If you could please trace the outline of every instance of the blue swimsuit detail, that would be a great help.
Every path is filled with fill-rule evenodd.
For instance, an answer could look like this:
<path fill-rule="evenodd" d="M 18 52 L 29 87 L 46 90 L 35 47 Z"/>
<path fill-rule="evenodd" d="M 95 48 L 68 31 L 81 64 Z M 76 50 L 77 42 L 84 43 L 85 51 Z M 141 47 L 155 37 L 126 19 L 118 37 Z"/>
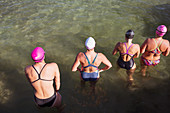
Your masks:
<path fill-rule="evenodd" d="M 85 81 L 96 81 L 98 78 L 99 74 L 98 70 L 97 71 L 90 73 L 89 73 L 82 71 L 81 74 L 81 78 Z M 98 67 L 94 65 L 94 63 L 97 57 L 98 53 L 96 55 L 92 63 L 91 64 L 86 54 L 84 53 L 85 56 L 88 62 L 88 65 L 83 68 L 91 67 L 90 66 L 94 67 L 98 69 L 99 68 Z"/>

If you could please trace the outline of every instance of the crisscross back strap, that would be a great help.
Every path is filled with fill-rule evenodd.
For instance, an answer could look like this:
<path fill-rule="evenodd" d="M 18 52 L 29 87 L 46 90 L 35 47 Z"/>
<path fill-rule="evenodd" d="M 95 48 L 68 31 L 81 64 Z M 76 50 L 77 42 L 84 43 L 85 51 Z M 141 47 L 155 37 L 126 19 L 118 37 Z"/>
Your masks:
<path fill-rule="evenodd" d="M 34 66 L 33 64 L 32 66 L 38 75 L 38 79 L 32 82 L 33 83 L 41 79 L 40 74 L 41 76 L 42 71 L 46 65 L 46 63 L 41 70 L 39 74 L 37 70 Z"/>
<path fill-rule="evenodd" d="M 91 64 L 86 54 L 84 53 L 85 56 L 88 62 L 88 66 L 83 67 L 86 68 L 90 66 L 97 68 L 97 66 L 93 65 L 98 55 L 98 52 L 96 55 L 93 61 L 92 62 Z"/>
<path fill-rule="evenodd" d="M 89 65 L 90 63 L 90 62 L 86 54 L 84 53 L 85 56 L 88 62 Z"/>
<path fill-rule="evenodd" d="M 155 42 L 157 45 L 156 49 L 157 48 L 160 52 L 161 51 L 160 48 L 159 48 L 163 41 L 163 38 L 161 41 L 159 45 L 158 45 L 157 41 L 153 38 Z"/>
<path fill-rule="evenodd" d="M 126 43 L 124 43 L 126 48 L 126 53 L 121 53 L 124 54 L 132 55 L 134 54 L 130 54 L 128 53 L 130 48 L 132 47 L 133 43 L 132 43 L 129 47 L 128 49 Z"/>

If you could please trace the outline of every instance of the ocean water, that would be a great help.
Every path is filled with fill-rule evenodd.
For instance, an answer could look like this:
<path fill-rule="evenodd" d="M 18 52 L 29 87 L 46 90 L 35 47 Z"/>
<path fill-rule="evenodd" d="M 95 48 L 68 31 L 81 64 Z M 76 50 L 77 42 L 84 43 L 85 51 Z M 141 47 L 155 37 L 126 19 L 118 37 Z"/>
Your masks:
<path fill-rule="evenodd" d="M 116 61 L 119 55 L 112 56 L 112 52 L 116 43 L 120 41 L 123 42 L 125 32 L 129 29 L 134 30 L 135 34 L 133 42 L 141 45 L 146 38 L 155 36 L 155 28 L 161 24 L 167 25 L 168 31 L 164 38 L 170 40 L 170 0 L 86 0 L 1 0 L 0 3 L 0 113 L 53 113 L 59 112 L 55 109 L 48 108 L 38 109 L 33 100 L 33 90 L 26 78 L 24 72 L 24 68 L 28 65 L 32 65 L 33 63 L 30 56 L 31 52 L 35 47 L 39 46 L 43 47 L 46 52 L 46 62 L 55 62 L 59 65 L 61 76 L 61 87 L 60 92 L 63 98 L 63 103 L 67 105 L 64 110 L 67 113 L 169 113 L 170 86 L 170 57 L 161 56 L 161 60 L 160 64 L 152 68 L 149 68 L 147 74 L 150 77 L 141 77 L 139 58 L 135 59 L 137 66 L 134 76 L 135 82 L 138 87 L 136 90 L 131 90 L 126 87 L 127 83 L 126 78 L 126 71 L 122 69 L 117 72 Z M 96 41 L 96 46 L 95 51 L 104 53 L 111 62 L 113 66 L 110 70 L 101 73 L 101 77 L 96 85 L 96 93 L 92 95 L 90 86 L 88 82 L 83 90 L 81 87 L 80 82 L 79 72 L 71 72 L 71 67 L 78 52 L 82 51 L 86 51 L 84 44 L 85 40 L 90 36 L 94 37 Z"/>

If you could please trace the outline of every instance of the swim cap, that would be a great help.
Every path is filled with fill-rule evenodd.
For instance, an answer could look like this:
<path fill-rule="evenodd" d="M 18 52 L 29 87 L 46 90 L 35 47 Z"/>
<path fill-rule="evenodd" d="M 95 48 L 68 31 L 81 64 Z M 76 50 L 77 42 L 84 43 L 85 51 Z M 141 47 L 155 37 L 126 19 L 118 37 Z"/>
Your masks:
<path fill-rule="evenodd" d="M 128 30 L 125 35 L 127 37 L 125 38 L 132 39 L 134 37 L 134 33 L 133 30 Z"/>
<path fill-rule="evenodd" d="M 85 45 L 87 49 L 93 49 L 95 46 L 95 40 L 91 37 L 90 37 L 86 40 Z"/>
<path fill-rule="evenodd" d="M 42 62 L 40 61 L 44 60 L 44 56 L 45 52 L 41 47 L 37 47 L 32 51 L 31 56 L 35 63 L 36 62 Z"/>
<path fill-rule="evenodd" d="M 159 36 L 164 36 L 166 34 L 167 30 L 166 26 L 165 25 L 162 25 L 158 26 L 156 30 L 156 34 Z"/>

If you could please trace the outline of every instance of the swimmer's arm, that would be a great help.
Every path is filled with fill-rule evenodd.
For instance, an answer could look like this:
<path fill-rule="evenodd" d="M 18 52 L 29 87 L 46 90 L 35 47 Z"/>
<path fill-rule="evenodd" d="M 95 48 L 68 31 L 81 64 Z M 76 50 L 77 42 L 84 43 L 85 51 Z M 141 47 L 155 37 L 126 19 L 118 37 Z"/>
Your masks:
<path fill-rule="evenodd" d="M 59 69 L 57 64 L 56 67 L 55 80 L 56 90 L 57 92 L 60 88 L 60 74 Z"/>
<path fill-rule="evenodd" d="M 170 52 L 170 46 L 165 50 L 167 51 L 161 53 L 165 56 L 168 56 Z"/>
<path fill-rule="evenodd" d="M 112 55 L 115 55 L 118 51 L 118 47 L 120 44 L 120 42 L 118 42 L 115 47 L 112 53 Z"/>
<path fill-rule="evenodd" d="M 102 71 L 110 69 L 112 66 L 111 62 L 107 59 L 105 55 L 102 54 L 102 60 L 103 58 L 102 63 L 106 65 L 104 66 L 106 67 L 99 69 L 99 72 L 103 72 Z"/>
<path fill-rule="evenodd" d="M 26 67 L 24 71 L 25 71 L 25 75 L 27 79 L 29 82 L 30 83 L 31 83 L 30 78 L 29 80 L 27 69 L 28 71 L 29 66 L 27 67 Z"/>
<path fill-rule="evenodd" d="M 134 57 L 134 58 L 138 58 L 140 54 L 140 47 L 137 43 L 136 49 L 137 47 L 137 51 Z"/>
<path fill-rule="evenodd" d="M 77 67 L 81 64 L 80 63 L 79 57 L 80 53 L 79 53 L 76 58 L 74 63 L 72 67 L 72 71 L 74 71 L 74 72 L 78 70 L 79 71 L 81 70 Z"/>
<path fill-rule="evenodd" d="M 147 47 L 147 44 L 148 40 L 147 38 L 141 46 L 140 49 L 140 53 L 142 53 L 142 55 L 145 51 Z"/>

